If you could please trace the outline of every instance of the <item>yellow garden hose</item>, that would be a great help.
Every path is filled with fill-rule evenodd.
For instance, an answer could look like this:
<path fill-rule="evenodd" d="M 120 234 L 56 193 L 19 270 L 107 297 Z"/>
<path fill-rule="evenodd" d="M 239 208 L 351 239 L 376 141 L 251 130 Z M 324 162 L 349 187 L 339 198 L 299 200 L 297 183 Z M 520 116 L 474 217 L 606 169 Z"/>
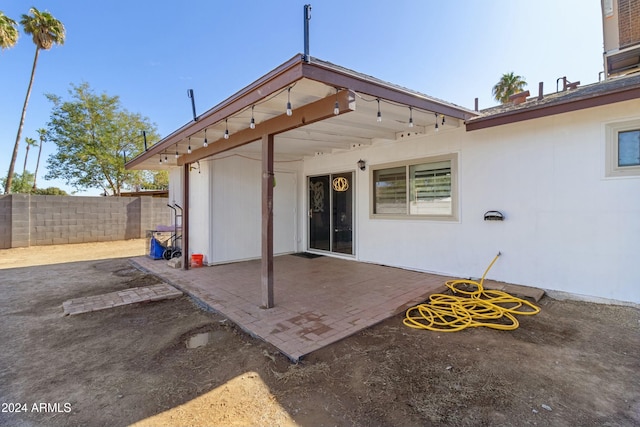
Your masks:
<path fill-rule="evenodd" d="M 500 330 L 515 330 L 520 324 L 514 315 L 533 315 L 541 311 L 538 307 L 526 300 L 515 297 L 503 291 L 491 290 L 484 290 L 483 283 L 488 272 L 501 254 L 499 252 L 487 268 L 479 282 L 468 280 L 456 280 L 448 281 L 444 284 L 453 292 L 454 296 L 441 294 L 430 295 L 429 302 L 417 305 L 408 309 L 403 322 L 406 326 L 413 328 L 444 332 L 455 332 L 466 328 L 483 326 Z"/>

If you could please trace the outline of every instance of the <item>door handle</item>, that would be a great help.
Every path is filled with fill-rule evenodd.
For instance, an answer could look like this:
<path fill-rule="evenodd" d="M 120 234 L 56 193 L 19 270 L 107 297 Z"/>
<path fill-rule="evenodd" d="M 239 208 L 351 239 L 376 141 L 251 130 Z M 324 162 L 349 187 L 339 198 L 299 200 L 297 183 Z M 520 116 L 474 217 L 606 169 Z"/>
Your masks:
<path fill-rule="evenodd" d="M 310 207 L 308 215 L 310 219 L 311 218 L 313 217 L 313 209 L 311 208 Z"/>

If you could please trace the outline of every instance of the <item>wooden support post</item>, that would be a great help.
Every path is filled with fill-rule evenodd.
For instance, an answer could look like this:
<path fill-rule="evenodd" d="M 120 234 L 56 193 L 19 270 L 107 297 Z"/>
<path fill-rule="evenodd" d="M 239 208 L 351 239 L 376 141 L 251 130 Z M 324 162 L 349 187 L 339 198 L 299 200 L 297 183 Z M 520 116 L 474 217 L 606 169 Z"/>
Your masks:
<path fill-rule="evenodd" d="M 273 270 L 273 197 L 274 175 L 274 136 L 271 134 L 267 134 L 262 137 L 262 228 L 261 277 L 262 299 L 262 308 L 272 308 L 274 305 L 274 296 L 273 287 L 274 283 Z"/>
<path fill-rule="evenodd" d="M 189 180 L 190 176 L 190 164 L 186 163 L 183 167 L 183 198 L 182 227 L 181 231 L 182 235 L 182 262 L 184 271 L 189 269 L 189 211 L 190 189 L 190 184 Z"/>

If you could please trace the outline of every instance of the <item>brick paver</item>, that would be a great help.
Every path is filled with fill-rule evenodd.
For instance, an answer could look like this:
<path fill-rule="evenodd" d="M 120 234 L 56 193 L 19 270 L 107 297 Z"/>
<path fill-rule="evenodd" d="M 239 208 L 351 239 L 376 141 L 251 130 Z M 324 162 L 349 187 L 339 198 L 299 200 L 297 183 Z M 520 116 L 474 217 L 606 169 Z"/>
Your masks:
<path fill-rule="evenodd" d="M 68 300 L 63 303 L 63 310 L 65 315 L 75 315 L 88 312 L 102 310 L 123 305 L 130 304 L 168 299 L 180 297 L 183 293 L 169 284 L 161 284 L 143 287 L 132 288 L 104 294 L 85 297 Z"/>
<path fill-rule="evenodd" d="M 260 260 L 249 261 L 187 270 L 178 270 L 168 267 L 167 262 L 143 257 L 134 258 L 133 262 L 143 269 L 159 276 L 165 281 L 187 293 L 199 302 L 225 316 L 249 333 L 272 344 L 293 361 L 297 361 L 303 356 L 404 311 L 409 307 L 426 300 L 430 294 L 441 291 L 446 280 L 453 278 L 329 257 L 322 257 L 310 259 L 288 255 L 274 258 L 274 282 L 275 308 L 261 309 L 261 291 Z"/>

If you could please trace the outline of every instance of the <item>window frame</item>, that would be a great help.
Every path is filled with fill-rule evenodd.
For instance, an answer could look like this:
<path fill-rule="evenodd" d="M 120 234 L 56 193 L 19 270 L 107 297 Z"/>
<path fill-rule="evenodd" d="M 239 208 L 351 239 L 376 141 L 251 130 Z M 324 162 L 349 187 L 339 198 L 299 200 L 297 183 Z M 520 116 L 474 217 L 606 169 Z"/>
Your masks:
<path fill-rule="evenodd" d="M 636 131 L 640 131 L 640 119 L 631 120 L 605 124 L 605 152 L 605 177 L 636 177 L 640 176 L 640 165 L 619 166 L 618 162 L 619 158 L 619 141 L 618 136 L 621 132 Z"/>
<path fill-rule="evenodd" d="M 371 194 L 370 199 L 370 219 L 424 220 L 451 221 L 458 221 L 459 216 L 458 211 L 459 202 L 458 179 L 459 172 L 458 165 L 458 153 L 447 153 L 449 154 L 438 155 L 388 163 L 371 165 L 369 169 Z M 411 166 L 443 162 L 450 161 L 451 173 L 451 213 L 446 215 L 436 214 L 410 214 L 411 199 L 410 194 L 411 189 L 410 172 Z M 376 213 L 376 183 L 375 176 L 377 171 L 388 169 L 397 168 L 400 167 L 405 167 L 406 181 L 405 213 Z"/>

